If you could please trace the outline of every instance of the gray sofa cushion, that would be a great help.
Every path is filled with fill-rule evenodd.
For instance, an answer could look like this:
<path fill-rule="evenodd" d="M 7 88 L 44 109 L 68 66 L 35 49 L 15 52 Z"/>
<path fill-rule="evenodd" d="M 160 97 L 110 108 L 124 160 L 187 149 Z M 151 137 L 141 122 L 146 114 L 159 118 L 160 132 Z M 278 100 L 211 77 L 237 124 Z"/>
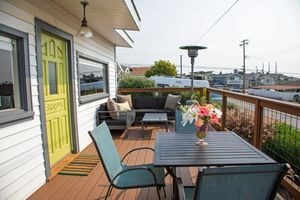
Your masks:
<path fill-rule="evenodd" d="M 174 109 L 174 111 L 177 107 L 178 102 L 180 101 L 181 97 L 180 95 L 176 95 L 168 94 L 164 107 L 166 109 Z"/>
<path fill-rule="evenodd" d="M 129 126 L 131 126 L 135 120 L 136 115 L 135 111 L 127 111 L 127 116 L 126 113 L 120 112 L 119 115 L 119 119 L 125 121 L 127 120 Z"/>
<path fill-rule="evenodd" d="M 115 111 L 119 110 L 118 109 L 116 102 L 110 98 L 108 98 L 108 100 L 106 104 L 107 106 L 107 110 L 111 112 L 109 112 L 110 116 L 114 119 L 118 119 L 119 117 L 119 113 L 117 112 L 113 112 Z"/>
<path fill-rule="evenodd" d="M 165 96 L 157 96 L 157 109 L 164 109 L 165 104 L 166 100 L 167 97 Z"/>
<path fill-rule="evenodd" d="M 119 103 L 123 103 L 127 101 L 130 107 L 132 108 L 133 104 L 132 103 L 132 98 L 130 94 L 128 95 L 117 95 L 117 99 Z"/>
<path fill-rule="evenodd" d="M 156 109 L 157 107 L 157 102 L 155 97 L 149 96 L 142 96 L 138 97 L 135 97 L 135 100 L 133 101 L 134 105 L 133 104 L 134 109 Z"/>
<path fill-rule="evenodd" d="M 134 110 L 136 114 L 136 116 L 144 116 L 145 113 L 155 113 L 158 111 L 155 109 L 137 109 L 135 110 Z"/>

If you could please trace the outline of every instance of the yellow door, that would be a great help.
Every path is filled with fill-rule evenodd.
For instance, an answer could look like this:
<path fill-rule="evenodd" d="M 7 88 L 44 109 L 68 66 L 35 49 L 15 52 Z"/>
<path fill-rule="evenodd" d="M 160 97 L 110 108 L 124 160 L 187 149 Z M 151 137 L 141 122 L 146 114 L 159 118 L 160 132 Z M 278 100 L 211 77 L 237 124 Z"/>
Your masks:
<path fill-rule="evenodd" d="M 46 119 L 47 134 L 50 160 L 50 165 L 52 165 L 62 158 L 71 151 L 71 142 L 69 110 L 69 100 L 68 83 L 67 62 L 66 41 L 49 34 L 42 33 L 42 61 L 43 69 L 44 91 L 44 95 Z"/>

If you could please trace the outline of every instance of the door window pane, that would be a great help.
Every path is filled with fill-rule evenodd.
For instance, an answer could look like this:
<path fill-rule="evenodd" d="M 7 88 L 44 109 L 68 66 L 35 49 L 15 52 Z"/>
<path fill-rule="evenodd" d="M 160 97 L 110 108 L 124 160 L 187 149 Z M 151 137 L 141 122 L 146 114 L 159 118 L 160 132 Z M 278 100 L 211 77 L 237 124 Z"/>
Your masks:
<path fill-rule="evenodd" d="M 17 44 L 16 40 L 5 36 L 0 36 L 0 92 L 0 110 L 3 110 L 15 108 L 20 108 L 20 100 L 19 77 L 17 57 Z"/>
<path fill-rule="evenodd" d="M 49 88 L 51 96 L 53 94 L 57 94 L 57 83 L 56 68 L 56 63 L 52 62 L 49 62 L 48 65 L 49 82 Z"/>

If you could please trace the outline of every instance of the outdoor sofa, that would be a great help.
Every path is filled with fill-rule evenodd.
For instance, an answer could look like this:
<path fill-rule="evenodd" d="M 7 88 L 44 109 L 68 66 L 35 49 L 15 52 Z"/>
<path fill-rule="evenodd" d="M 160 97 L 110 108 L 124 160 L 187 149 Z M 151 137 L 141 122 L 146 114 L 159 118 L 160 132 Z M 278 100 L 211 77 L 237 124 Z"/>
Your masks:
<path fill-rule="evenodd" d="M 166 113 L 168 117 L 168 120 L 175 120 L 175 108 L 171 109 L 165 108 L 165 104 L 168 96 L 137 96 L 132 98 L 132 106 L 131 111 L 114 111 L 119 113 L 118 119 L 113 119 L 110 115 L 106 103 L 101 104 L 97 112 L 96 117 L 96 122 L 97 126 L 105 121 L 108 126 L 110 130 L 123 130 L 127 131 L 133 123 L 138 123 L 143 117 L 146 113 Z M 114 97 L 114 101 L 119 102 Z"/>

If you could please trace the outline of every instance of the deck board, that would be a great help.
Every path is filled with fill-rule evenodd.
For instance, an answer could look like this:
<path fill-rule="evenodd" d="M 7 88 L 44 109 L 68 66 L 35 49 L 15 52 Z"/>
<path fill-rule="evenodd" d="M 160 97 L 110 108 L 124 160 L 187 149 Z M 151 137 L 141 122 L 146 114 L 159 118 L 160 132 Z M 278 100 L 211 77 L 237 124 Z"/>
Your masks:
<path fill-rule="evenodd" d="M 46 199 L 61 199 L 68 200 L 79 199 L 77 200 L 88 199 L 92 200 L 97 199 L 104 199 L 106 193 L 109 185 L 108 180 L 100 162 L 88 176 L 70 176 L 56 175 L 29 197 L 30 200 Z M 123 133 L 112 133 L 114 140 L 118 152 L 121 158 L 130 150 L 139 147 L 154 147 L 155 143 L 155 133 L 160 132 L 165 132 L 165 128 L 163 124 L 161 125 L 148 125 L 146 131 L 145 138 L 142 138 L 140 126 L 133 126 L 129 132 L 128 138 L 124 138 L 125 134 Z M 125 190 L 113 189 L 112 193 L 109 199 L 127 200 L 136 199 L 142 200 L 149 199 L 147 200 L 157 199 L 157 193 L 155 187 L 147 188 Z M 148 163 L 153 163 L 153 152 L 148 150 L 141 150 L 133 153 L 126 158 L 125 162 L 129 165 Z M 195 175 L 197 173 L 195 169 L 191 168 L 183 168 L 178 171 L 183 176 L 184 184 L 191 185 Z M 172 181 L 170 176 L 166 176 L 166 190 L 167 198 L 164 198 L 163 191 L 161 190 L 160 194 L 163 199 L 171 199 L 172 189 Z M 92 144 L 81 152 L 87 154 L 96 154 L 95 146 Z M 170 131 L 174 131 L 174 126 L 169 126 Z"/>

